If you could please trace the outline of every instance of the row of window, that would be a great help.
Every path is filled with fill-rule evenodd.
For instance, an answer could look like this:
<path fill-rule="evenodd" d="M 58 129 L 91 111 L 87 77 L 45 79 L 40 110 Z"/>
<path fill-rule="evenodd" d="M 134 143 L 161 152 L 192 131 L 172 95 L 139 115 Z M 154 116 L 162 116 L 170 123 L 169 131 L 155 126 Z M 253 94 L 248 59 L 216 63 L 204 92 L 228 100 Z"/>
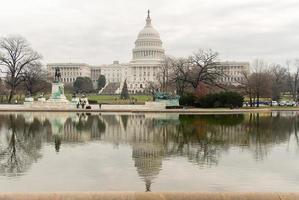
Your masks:
<path fill-rule="evenodd" d="M 221 81 L 225 82 L 234 81 L 244 81 L 244 77 L 224 77 L 226 78 L 221 78 Z"/>
<path fill-rule="evenodd" d="M 62 78 L 62 82 L 75 82 L 76 78 L 72 77 L 74 78 Z"/>
<path fill-rule="evenodd" d="M 224 70 L 229 68 L 230 69 L 244 69 L 244 66 L 220 66 L 220 69 Z"/>
<path fill-rule="evenodd" d="M 143 83 L 145 84 L 129 84 L 129 88 L 143 88 L 147 86 L 147 84 Z"/>
<path fill-rule="evenodd" d="M 60 70 L 73 71 L 78 71 L 80 69 L 81 71 L 80 67 L 59 67 Z M 54 69 L 58 66 L 54 67 L 52 67 L 52 70 L 56 70 Z"/>
<path fill-rule="evenodd" d="M 223 72 L 227 75 L 240 75 L 243 73 L 240 71 L 234 71 L 230 72 Z"/>
<path fill-rule="evenodd" d="M 147 67 L 143 66 L 145 67 L 135 67 L 131 68 L 133 69 L 133 72 L 137 71 L 140 70 L 138 71 L 145 70 L 152 70 L 150 69 L 154 70 L 158 67 Z"/>
<path fill-rule="evenodd" d="M 158 51 L 155 51 L 149 50 L 147 51 L 138 51 L 134 52 L 133 57 L 134 58 L 141 58 L 145 57 L 152 58 L 157 58 L 157 57 L 159 58 L 163 56 L 163 53 Z"/>
<path fill-rule="evenodd" d="M 156 41 L 152 42 L 154 41 L 140 41 L 136 42 L 136 47 L 143 46 L 161 46 L 162 45 L 161 42 Z"/>

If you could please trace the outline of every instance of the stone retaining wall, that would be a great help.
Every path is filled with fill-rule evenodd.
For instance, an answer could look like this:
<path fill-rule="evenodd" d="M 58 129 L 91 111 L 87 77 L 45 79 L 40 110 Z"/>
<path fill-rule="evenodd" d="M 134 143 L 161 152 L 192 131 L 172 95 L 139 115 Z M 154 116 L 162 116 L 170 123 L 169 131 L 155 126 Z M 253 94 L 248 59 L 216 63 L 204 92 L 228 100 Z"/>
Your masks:
<path fill-rule="evenodd" d="M 143 192 L 101 192 L 99 193 L 87 192 L 85 193 L 0 193 L 0 200 L 109 200 L 172 200 L 299 200 L 299 193 L 221 193 L 204 193 L 182 192 L 163 192 L 159 193 L 151 192 L 147 193 Z"/>
<path fill-rule="evenodd" d="M 101 107 L 101 109 L 106 110 L 140 110 L 155 110 L 159 111 L 160 110 L 164 110 L 166 109 L 166 105 L 165 103 L 155 102 L 145 102 L 145 104 L 143 105 L 139 105 L 127 104 L 123 105 L 109 104 L 103 104 Z"/>

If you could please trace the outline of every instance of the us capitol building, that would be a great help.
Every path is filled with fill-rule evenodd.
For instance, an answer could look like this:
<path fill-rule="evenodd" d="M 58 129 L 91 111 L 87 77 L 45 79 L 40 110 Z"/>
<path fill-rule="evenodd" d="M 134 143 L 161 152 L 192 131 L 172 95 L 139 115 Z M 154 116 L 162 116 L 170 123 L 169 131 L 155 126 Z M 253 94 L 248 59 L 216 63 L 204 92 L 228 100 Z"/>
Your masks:
<path fill-rule="evenodd" d="M 137 93 L 142 92 L 152 83 L 158 83 L 158 75 L 165 56 L 165 51 L 162 45 L 159 32 L 153 27 L 149 10 L 148 12 L 145 26 L 139 33 L 135 42 L 135 46 L 132 51 L 132 58 L 130 63 L 119 63 L 119 61 L 113 61 L 113 64 L 95 66 L 91 66 L 85 63 L 51 63 L 47 64 L 48 74 L 52 77 L 54 76 L 55 68 L 60 68 L 62 81 L 66 84 L 73 84 L 77 77 L 90 77 L 96 89 L 97 86 L 97 80 L 101 74 L 105 76 L 106 80 L 106 86 L 99 93 L 106 93 L 115 94 L 120 93 L 122 87 L 125 79 L 127 82 L 128 89 L 130 93 Z M 249 67 L 249 63 L 240 62 L 225 62 L 224 68 L 227 73 L 234 76 L 231 79 L 223 80 L 225 82 L 237 82 L 241 77 L 243 69 L 247 70 Z"/>

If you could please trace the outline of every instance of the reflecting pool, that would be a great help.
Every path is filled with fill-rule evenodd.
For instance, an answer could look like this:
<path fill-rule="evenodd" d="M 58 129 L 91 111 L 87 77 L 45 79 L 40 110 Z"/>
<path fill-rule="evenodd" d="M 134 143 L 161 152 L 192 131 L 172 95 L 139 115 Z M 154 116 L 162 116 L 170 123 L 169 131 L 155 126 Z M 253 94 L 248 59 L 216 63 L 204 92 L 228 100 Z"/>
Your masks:
<path fill-rule="evenodd" d="M 0 192 L 97 191 L 298 191 L 299 185 L 299 112 L 288 112 L 256 113 L 225 115 L 199 115 L 142 113 L 138 114 L 94 113 L 37 113 L 0 113 Z"/>

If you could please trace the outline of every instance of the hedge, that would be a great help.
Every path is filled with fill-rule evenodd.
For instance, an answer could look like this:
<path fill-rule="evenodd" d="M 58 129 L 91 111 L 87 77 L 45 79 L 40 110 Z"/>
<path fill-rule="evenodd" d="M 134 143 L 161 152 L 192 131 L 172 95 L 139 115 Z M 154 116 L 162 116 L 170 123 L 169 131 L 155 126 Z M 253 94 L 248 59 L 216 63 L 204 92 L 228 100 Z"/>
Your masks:
<path fill-rule="evenodd" d="M 228 92 L 223 92 L 211 94 L 209 94 L 203 97 L 198 98 L 192 94 L 191 93 L 187 94 L 181 96 L 180 101 L 180 105 L 187 106 L 191 106 L 207 108 L 231 108 L 242 107 L 244 99 L 243 96 L 238 93 L 234 92 L 226 91 Z"/>
<path fill-rule="evenodd" d="M 243 105 L 244 97 L 238 93 L 234 92 L 221 92 L 219 93 L 209 94 L 196 100 L 195 105 L 199 107 L 208 108 L 231 108 L 242 107 Z"/>

